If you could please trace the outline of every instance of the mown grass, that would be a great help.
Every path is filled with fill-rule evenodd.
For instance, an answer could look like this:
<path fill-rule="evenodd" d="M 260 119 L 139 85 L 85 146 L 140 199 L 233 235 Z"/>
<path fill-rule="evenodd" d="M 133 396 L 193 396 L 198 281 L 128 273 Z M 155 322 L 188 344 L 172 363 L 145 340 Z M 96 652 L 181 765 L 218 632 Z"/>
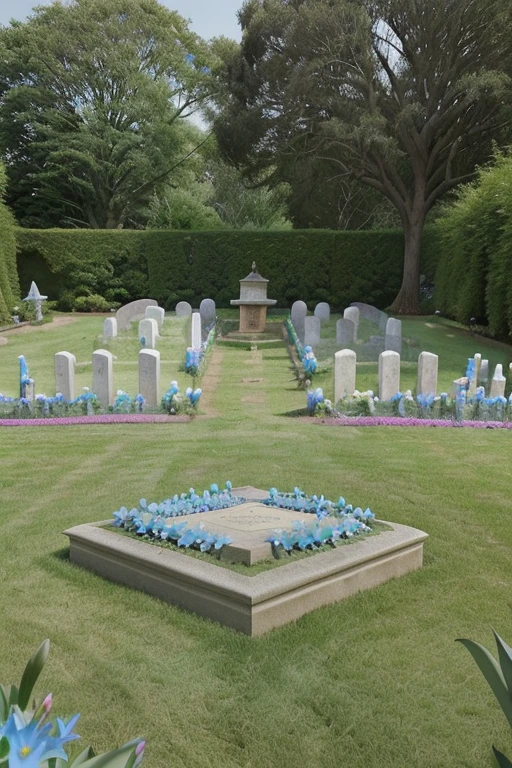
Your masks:
<path fill-rule="evenodd" d="M 505 718 L 469 655 L 454 639 L 465 636 L 491 645 L 491 624 L 509 641 L 512 637 L 511 593 L 512 537 L 510 493 L 511 439 L 504 430 L 329 428 L 311 420 L 284 418 L 283 413 L 303 405 L 305 393 L 297 391 L 284 348 L 251 351 L 227 348 L 214 350 L 221 377 L 208 402 L 216 418 L 201 417 L 187 424 L 97 426 L 5 429 L 0 434 L 0 543 L 4 589 L 0 592 L 1 681 L 18 681 L 25 660 L 44 637 L 52 638 L 52 651 L 38 690 L 52 690 L 60 712 L 82 712 L 79 730 L 85 741 L 103 750 L 139 734 L 148 738 L 147 768 L 296 768 L 297 764 L 327 768 L 426 768 L 491 766 L 490 744 L 512 753 L 512 739 Z M 236 485 L 290 489 L 297 484 L 309 493 L 342 494 L 352 503 L 371 507 L 380 518 L 421 528 L 428 533 L 423 569 L 321 610 L 254 640 L 139 593 L 108 582 L 69 563 L 64 528 L 106 518 L 122 504 L 132 505 L 142 497 L 155 499 L 228 479 Z"/>

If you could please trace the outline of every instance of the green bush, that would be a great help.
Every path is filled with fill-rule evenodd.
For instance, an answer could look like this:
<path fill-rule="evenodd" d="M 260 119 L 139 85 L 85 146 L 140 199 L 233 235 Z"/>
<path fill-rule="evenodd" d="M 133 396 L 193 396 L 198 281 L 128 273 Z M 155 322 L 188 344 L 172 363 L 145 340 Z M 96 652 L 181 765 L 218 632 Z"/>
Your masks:
<path fill-rule="evenodd" d="M 20 298 L 20 291 L 16 263 L 16 231 L 14 218 L 3 201 L 6 184 L 5 170 L 0 163 L 0 322 L 8 322 L 13 312 L 13 308 Z"/>
<path fill-rule="evenodd" d="M 100 295 L 94 294 L 93 295 L 79 296 L 75 299 L 73 307 L 74 311 L 79 312 L 108 312 L 112 307 L 107 300 Z"/>
<path fill-rule="evenodd" d="M 269 280 L 269 297 L 277 300 L 278 306 L 285 307 L 302 298 L 312 308 L 318 301 L 327 301 L 337 310 L 354 301 L 363 301 L 384 308 L 390 304 L 400 287 L 403 261 L 403 234 L 397 231 L 363 231 L 301 230 L 283 231 L 223 230 L 194 232 L 165 230 L 123 231 L 64 230 L 19 230 L 17 235 L 19 249 L 18 266 L 22 288 L 28 290 L 31 280 L 36 280 L 41 292 L 58 301 L 60 309 L 71 310 L 77 296 L 98 295 L 123 303 L 139 298 L 152 297 L 167 309 L 172 309 L 179 300 L 186 300 L 196 305 L 206 296 L 213 297 L 219 307 L 228 307 L 231 299 L 239 297 L 239 281 L 248 274 L 254 259 L 261 274 Z M 430 257 L 425 270 L 432 270 Z"/>

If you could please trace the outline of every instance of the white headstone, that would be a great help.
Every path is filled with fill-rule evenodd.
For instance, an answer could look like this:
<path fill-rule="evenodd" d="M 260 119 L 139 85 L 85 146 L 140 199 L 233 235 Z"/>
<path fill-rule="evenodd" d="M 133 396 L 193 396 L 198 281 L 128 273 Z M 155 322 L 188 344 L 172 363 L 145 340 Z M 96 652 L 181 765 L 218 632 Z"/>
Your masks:
<path fill-rule="evenodd" d="M 334 380 L 334 398 L 336 402 L 347 395 L 351 395 L 355 392 L 356 374 L 356 353 L 349 349 L 344 349 L 335 353 Z"/>
<path fill-rule="evenodd" d="M 394 318 L 389 318 L 386 323 L 385 336 L 385 350 L 390 350 L 401 354 L 402 334 L 401 321 Z"/>
<path fill-rule="evenodd" d="M 503 374 L 502 364 L 495 365 L 496 366 L 493 378 L 491 382 L 490 395 L 491 398 L 496 397 L 504 397 L 505 392 L 506 380 Z"/>
<path fill-rule="evenodd" d="M 192 307 L 188 302 L 184 301 L 180 301 L 176 306 L 175 312 L 177 316 L 188 316 L 192 314 Z"/>
<path fill-rule="evenodd" d="M 358 308 L 354 306 L 350 306 L 345 309 L 343 316 L 344 318 L 353 322 L 355 327 L 355 331 L 354 342 L 357 341 L 358 330 L 360 318 L 360 313 Z"/>
<path fill-rule="evenodd" d="M 489 363 L 488 359 L 483 359 L 481 360 L 478 384 L 487 387 L 489 380 Z"/>
<path fill-rule="evenodd" d="M 191 333 L 191 347 L 194 349 L 198 349 L 201 347 L 202 335 L 201 320 L 201 316 L 199 312 L 195 312 L 192 314 Z"/>
<path fill-rule="evenodd" d="M 76 359 L 74 355 L 66 351 L 55 353 L 54 362 L 55 360 L 55 366 L 56 392 L 62 394 L 67 403 L 75 399 L 75 371 Z"/>
<path fill-rule="evenodd" d="M 353 322 L 346 318 L 340 318 L 336 324 L 336 340 L 339 345 L 343 347 L 351 345 L 355 342 L 356 330 Z"/>
<path fill-rule="evenodd" d="M 325 302 L 321 302 L 316 305 L 314 311 L 314 315 L 319 318 L 321 322 L 327 322 L 330 318 L 330 305 Z"/>
<path fill-rule="evenodd" d="M 117 323 L 117 319 L 114 317 L 109 317 L 104 320 L 103 333 L 103 338 L 113 338 L 117 337 L 118 332 Z"/>
<path fill-rule="evenodd" d="M 313 347 L 317 345 L 320 341 L 320 326 L 321 322 L 319 317 L 313 316 L 309 316 L 304 318 L 304 343 Z"/>
<path fill-rule="evenodd" d="M 138 330 L 139 338 L 145 340 L 144 344 L 145 348 L 154 349 L 156 345 L 156 340 L 158 336 L 158 325 L 155 319 L 150 318 L 148 319 L 144 319 L 139 322 Z"/>
<path fill-rule="evenodd" d="M 432 353 L 426 352 L 421 352 L 418 359 L 417 394 L 427 395 L 436 395 L 437 391 L 438 369 L 438 356 Z"/>
<path fill-rule="evenodd" d="M 479 385 L 481 373 L 481 369 L 482 357 L 480 353 L 476 353 L 474 356 L 474 372 L 475 370 L 474 386 L 476 387 Z"/>
<path fill-rule="evenodd" d="M 160 351 L 152 349 L 141 349 L 139 353 L 139 392 L 144 398 L 148 406 L 155 407 L 160 405 Z"/>
<path fill-rule="evenodd" d="M 108 350 L 100 349 L 93 352 L 92 357 L 92 391 L 97 397 L 100 404 L 105 408 L 112 404 L 114 399 L 113 370 L 113 356 Z"/>
<path fill-rule="evenodd" d="M 300 339 L 304 342 L 304 321 L 307 315 L 307 306 L 305 302 L 299 300 L 294 302 L 291 308 L 291 320 L 296 332 Z"/>
<path fill-rule="evenodd" d="M 391 351 L 383 351 L 379 357 L 379 368 L 378 372 L 379 382 L 379 396 L 380 400 L 390 400 L 400 389 L 400 356 L 397 352 Z"/>
<path fill-rule="evenodd" d="M 212 325 L 215 321 L 216 317 L 216 305 L 214 300 L 210 298 L 206 298 L 201 301 L 199 310 L 200 312 L 202 323 L 204 326 L 208 326 Z"/>
<path fill-rule="evenodd" d="M 156 320 L 159 329 L 161 328 L 164 322 L 165 316 L 165 311 L 162 307 L 156 306 L 148 306 L 145 311 L 145 319 L 152 319 Z"/>

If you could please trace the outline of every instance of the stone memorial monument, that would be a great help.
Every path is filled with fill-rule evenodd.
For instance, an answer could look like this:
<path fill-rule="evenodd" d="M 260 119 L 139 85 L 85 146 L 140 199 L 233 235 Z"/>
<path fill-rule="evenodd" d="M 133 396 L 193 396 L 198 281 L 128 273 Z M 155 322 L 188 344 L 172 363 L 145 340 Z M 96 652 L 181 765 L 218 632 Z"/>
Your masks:
<path fill-rule="evenodd" d="M 240 298 L 231 300 L 231 305 L 240 307 L 240 319 L 239 332 L 244 333 L 261 333 L 265 332 L 267 309 L 268 306 L 274 306 L 278 300 L 267 299 L 267 285 L 269 281 L 261 276 L 257 271 L 256 264 L 254 261 L 252 267 L 252 271 L 244 279 L 240 280 Z"/>
<path fill-rule="evenodd" d="M 37 286 L 35 282 L 32 281 L 29 293 L 22 301 L 30 301 L 34 302 L 35 312 L 35 318 L 36 322 L 41 322 L 43 319 L 42 306 L 42 302 L 48 298 L 47 296 L 41 295 Z"/>

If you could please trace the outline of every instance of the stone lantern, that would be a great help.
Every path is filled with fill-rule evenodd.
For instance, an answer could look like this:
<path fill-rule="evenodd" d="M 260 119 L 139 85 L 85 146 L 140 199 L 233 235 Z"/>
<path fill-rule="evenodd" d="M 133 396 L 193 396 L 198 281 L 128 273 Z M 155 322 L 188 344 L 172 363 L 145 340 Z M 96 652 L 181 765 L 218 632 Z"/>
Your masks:
<path fill-rule="evenodd" d="M 254 261 L 252 267 L 252 271 L 244 278 L 240 280 L 240 298 L 235 300 L 231 300 L 231 305 L 240 307 L 240 319 L 239 332 L 244 333 L 261 333 L 265 331 L 266 321 L 267 307 L 276 305 L 277 300 L 267 299 L 267 286 L 269 281 L 261 276 L 257 271 L 256 264 Z"/>

